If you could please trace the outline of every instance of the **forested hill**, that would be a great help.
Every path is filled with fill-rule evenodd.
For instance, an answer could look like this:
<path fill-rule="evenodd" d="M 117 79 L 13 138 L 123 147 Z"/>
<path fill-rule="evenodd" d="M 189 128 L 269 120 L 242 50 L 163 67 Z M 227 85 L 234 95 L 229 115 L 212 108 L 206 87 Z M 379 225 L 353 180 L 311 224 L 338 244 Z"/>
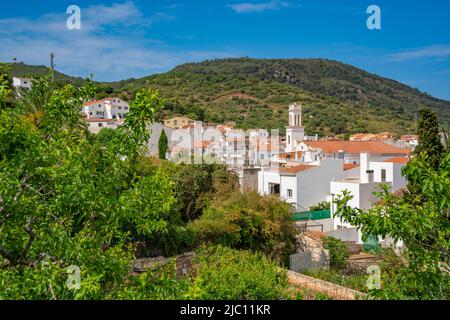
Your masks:
<path fill-rule="evenodd" d="M 21 62 L 19 63 L 13 63 L 11 66 L 11 72 L 14 76 L 23 77 L 27 77 L 35 75 L 44 76 L 50 76 L 50 69 L 45 66 L 29 65 Z M 55 80 L 62 83 L 71 83 L 77 85 L 81 85 L 85 80 L 80 77 L 73 77 L 57 71 L 55 71 L 54 74 Z"/>
<path fill-rule="evenodd" d="M 399 133 L 414 133 L 416 112 L 423 106 L 429 106 L 437 112 L 441 123 L 448 127 L 450 123 L 450 102 L 434 98 L 424 93 L 393 80 L 380 77 L 349 65 L 335 61 L 319 59 L 260 59 L 240 58 L 207 61 L 181 65 L 166 73 L 141 78 L 101 84 L 100 96 L 113 93 L 131 96 L 136 89 L 143 87 L 157 87 L 164 97 L 168 98 L 166 115 L 185 114 L 195 118 L 217 122 L 234 121 L 241 127 L 283 128 L 287 121 L 287 107 L 290 102 L 297 101 L 302 102 L 304 107 L 304 120 L 307 132 L 323 134 L 350 132 L 376 132 L 389 131 Z"/>

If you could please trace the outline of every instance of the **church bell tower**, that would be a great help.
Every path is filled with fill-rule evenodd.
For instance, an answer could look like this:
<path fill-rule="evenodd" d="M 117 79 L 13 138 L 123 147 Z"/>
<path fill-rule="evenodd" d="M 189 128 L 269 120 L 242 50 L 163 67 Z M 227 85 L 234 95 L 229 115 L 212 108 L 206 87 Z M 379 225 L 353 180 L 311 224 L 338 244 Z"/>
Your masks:
<path fill-rule="evenodd" d="M 286 127 L 286 152 L 291 152 L 296 151 L 297 143 L 304 140 L 304 128 L 302 125 L 302 105 L 297 103 L 293 103 L 289 105 L 289 126 Z"/>

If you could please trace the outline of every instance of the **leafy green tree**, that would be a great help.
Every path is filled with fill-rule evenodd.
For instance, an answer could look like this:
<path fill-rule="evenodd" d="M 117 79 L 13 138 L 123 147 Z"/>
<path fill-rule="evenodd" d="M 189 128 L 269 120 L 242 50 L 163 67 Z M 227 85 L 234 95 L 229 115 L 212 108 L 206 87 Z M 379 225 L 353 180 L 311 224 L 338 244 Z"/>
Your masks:
<path fill-rule="evenodd" d="M 148 134 L 144 129 L 152 120 L 153 111 L 160 107 L 160 99 L 155 91 L 144 91 L 136 95 L 130 110 L 131 116 L 124 126 L 114 132 L 115 139 L 104 144 L 104 137 L 90 134 L 83 123 L 80 114 L 82 101 L 89 99 L 90 87 L 75 88 L 71 84 L 52 90 L 44 109 L 38 125 L 26 117 L 35 110 L 25 110 L 19 107 L 0 110 L 0 299 L 101 299 L 125 285 L 132 267 L 136 241 L 143 239 L 150 242 L 158 242 L 163 237 L 170 238 L 174 229 L 170 222 L 176 218 L 172 188 L 166 176 L 160 172 L 146 177 L 136 176 L 134 172 L 135 162 L 143 153 Z M 80 271 L 80 287 L 67 287 L 69 266 L 76 266 Z"/>
<path fill-rule="evenodd" d="M 10 99 L 11 99 L 13 91 L 12 86 L 12 82 L 10 77 L 8 73 L 10 66 L 9 65 L 4 63 L 0 63 L 0 107 L 3 108 L 7 106 Z"/>
<path fill-rule="evenodd" d="M 160 159 L 166 159 L 166 155 L 168 148 L 168 139 L 166 134 L 164 130 L 162 130 L 158 143 L 159 160 Z"/>
<path fill-rule="evenodd" d="M 450 299 L 449 257 L 450 247 L 450 154 L 446 154 L 436 168 L 430 166 L 427 160 L 419 157 L 412 159 L 405 168 L 403 172 L 406 178 L 411 182 L 420 187 L 420 192 L 423 197 L 423 201 L 415 203 L 410 201 L 407 196 L 398 196 L 391 194 L 389 189 L 385 186 L 378 196 L 383 200 L 380 205 L 366 211 L 352 208 L 347 204 L 351 197 L 347 191 L 339 197 L 336 215 L 355 226 L 361 228 L 364 238 L 370 235 L 383 237 L 390 236 L 396 241 L 403 241 L 405 249 L 403 257 L 405 261 L 404 265 L 393 277 L 387 273 L 383 273 L 383 287 L 381 291 L 371 292 L 376 296 L 384 298 L 396 299 Z"/>

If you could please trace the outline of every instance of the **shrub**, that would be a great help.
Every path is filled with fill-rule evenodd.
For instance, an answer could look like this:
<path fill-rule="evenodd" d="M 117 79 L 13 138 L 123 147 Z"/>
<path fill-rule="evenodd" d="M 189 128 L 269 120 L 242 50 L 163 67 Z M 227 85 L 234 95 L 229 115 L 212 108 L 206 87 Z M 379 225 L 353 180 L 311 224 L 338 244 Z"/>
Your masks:
<path fill-rule="evenodd" d="M 347 264 L 347 260 L 349 256 L 348 250 L 346 244 L 342 240 L 331 237 L 325 237 L 323 240 L 324 248 L 329 250 L 330 254 L 330 263 L 332 267 L 339 268 L 344 268 Z"/>
<path fill-rule="evenodd" d="M 209 243 L 226 245 L 238 249 L 248 249 L 261 252 L 278 262 L 287 261 L 287 257 L 293 252 L 295 243 L 295 231 L 291 218 L 291 211 L 288 204 L 275 197 L 264 197 L 254 192 L 242 193 L 238 191 L 226 197 L 218 197 L 210 204 L 202 217 L 187 226 L 194 233 L 198 243 Z"/>
<path fill-rule="evenodd" d="M 318 211 L 329 210 L 330 208 L 330 203 L 326 201 L 324 201 L 310 207 L 310 211 Z"/>
<path fill-rule="evenodd" d="M 194 268 L 196 275 L 189 293 L 189 298 L 194 299 L 200 299 L 239 300 L 243 299 L 248 300 L 273 300 L 286 298 L 288 285 L 286 272 L 277 267 L 276 264 L 261 254 L 244 251 L 234 250 L 230 248 L 218 245 L 220 246 L 204 247 L 198 250 L 196 258 L 194 262 Z"/>

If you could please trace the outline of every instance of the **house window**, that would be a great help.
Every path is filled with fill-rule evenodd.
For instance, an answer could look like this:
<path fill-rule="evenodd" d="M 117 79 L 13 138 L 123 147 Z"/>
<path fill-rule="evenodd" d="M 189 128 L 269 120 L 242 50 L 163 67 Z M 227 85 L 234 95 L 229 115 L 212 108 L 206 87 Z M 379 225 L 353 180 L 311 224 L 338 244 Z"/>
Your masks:
<path fill-rule="evenodd" d="M 117 108 L 120 110 L 123 108 L 120 106 Z"/>
<path fill-rule="evenodd" d="M 292 198 L 293 197 L 293 193 L 292 189 L 287 189 L 287 192 L 288 198 Z"/>
<path fill-rule="evenodd" d="M 98 127 L 103 127 L 103 123 L 98 123 Z"/>
<path fill-rule="evenodd" d="M 269 186 L 270 194 L 280 194 L 280 185 L 278 184 L 274 184 L 270 183 Z"/>
<path fill-rule="evenodd" d="M 386 169 L 381 169 L 381 182 L 386 182 Z"/>

